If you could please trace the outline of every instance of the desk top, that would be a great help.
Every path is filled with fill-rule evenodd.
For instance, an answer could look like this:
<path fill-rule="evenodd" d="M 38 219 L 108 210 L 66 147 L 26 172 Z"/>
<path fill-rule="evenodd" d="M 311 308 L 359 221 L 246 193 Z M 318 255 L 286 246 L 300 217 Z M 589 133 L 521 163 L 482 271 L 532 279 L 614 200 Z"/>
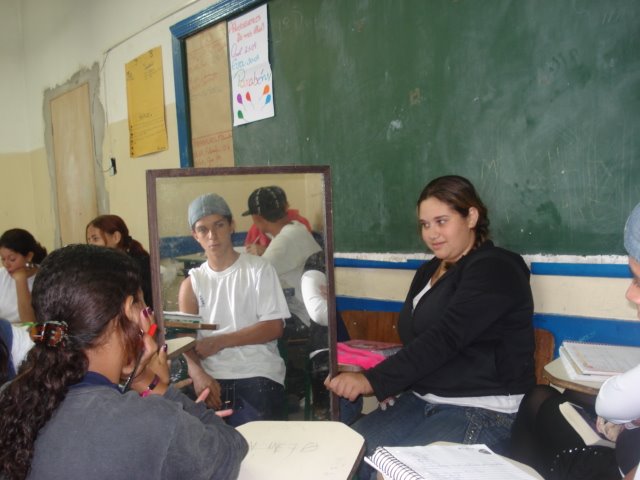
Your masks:
<path fill-rule="evenodd" d="M 253 421 L 236 428 L 244 436 L 249 445 L 249 452 L 241 464 L 239 480 L 290 480 L 303 478 L 309 480 L 347 480 L 351 478 L 364 453 L 364 438 L 345 424 L 331 421 Z"/>
<path fill-rule="evenodd" d="M 543 376 L 552 384 L 567 389 L 590 395 L 597 395 L 603 382 L 594 382 L 578 380 L 572 380 L 567 373 L 560 358 L 557 358 L 544 367 Z"/>

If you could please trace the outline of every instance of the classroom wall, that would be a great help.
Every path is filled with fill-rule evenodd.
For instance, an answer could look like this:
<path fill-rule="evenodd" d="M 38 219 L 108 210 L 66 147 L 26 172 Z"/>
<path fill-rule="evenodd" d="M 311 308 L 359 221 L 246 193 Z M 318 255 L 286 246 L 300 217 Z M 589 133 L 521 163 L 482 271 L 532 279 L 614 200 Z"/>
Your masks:
<path fill-rule="evenodd" d="M 81 0 L 3 0 L 0 4 L 0 61 L 3 66 L 3 74 L 0 78 L 0 100 L 7 115 L 0 116 L 0 174 L 4 181 L 0 193 L 0 232 L 16 226 L 28 229 L 50 250 L 55 246 L 51 184 L 45 142 L 44 93 L 69 81 L 78 71 L 90 69 L 97 64 L 100 70 L 98 99 L 104 112 L 105 135 L 99 148 L 103 159 L 116 158 L 118 174 L 112 177 L 105 173 L 106 203 L 110 213 L 121 215 L 129 226 L 133 236 L 148 247 L 145 170 L 152 168 L 168 168 L 179 167 L 170 25 L 213 4 L 214 0 L 111 0 L 107 2 L 88 2 Z M 124 64 L 155 46 L 162 46 L 164 79 L 165 112 L 169 146 L 166 151 L 134 159 L 130 158 Z"/>
<path fill-rule="evenodd" d="M 544 314 L 623 320 L 638 322 L 637 308 L 625 299 L 625 293 L 630 283 L 630 278 L 612 278 L 582 277 L 563 275 L 531 275 L 531 282 L 535 313 Z M 352 297 L 364 300 L 377 300 L 403 302 L 414 274 L 415 270 L 387 268 L 361 268 L 341 267 L 335 269 L 336 290 L 340 296 Z M 621 263 L 624 259 L 620 258 L 615 260 Z"/>
<path fill-rule="evenodd" d="M 17 225 L 29 229 L 49 249 L 54 247 L 53 221 L 50 180 L 45 149 L 43 105 L 44 92 L 64 84 L 79 71 L 98 65 L 100 70 L 99 101 L 104 109 L 105 136 L 100 147 L 103 158 L 116 157 L 118 172 L 114 177 L 104 174 L 109 210 L 125 218 L 134 237 L 148 245 L 145 185 L 144 171 L 150 168 L 179 167 L 171 41 L 169 26 L 200 11 L 216 2 L 212 0 L 111 0 L 107 2 L 88 2 L 84 0 L 3 0 L 0 4 L 0 60 L 4 70 L 0 78 L 0 101 L 6 114 L 0 117 L 0 174 L 3 181 L 0 190 L 0 232 Z M 167 151 L 134 159 L 129 157 L 126 92 L 124 73 L 124 64 L 155 46 L 162 46 L 166 116 L 169 145 Z M 532 281 L 537 311 L 583 315 L 596 314 L 621 319 L 636 320 L 634 311 L 624 300 L 625 280 L 588 278 L 577 281 L 572 277 L 536 278 Z M 340 269 L 336 271 L 337 294 L 341 295 L 396 300 L 403 300 L 413 271 Z"/>

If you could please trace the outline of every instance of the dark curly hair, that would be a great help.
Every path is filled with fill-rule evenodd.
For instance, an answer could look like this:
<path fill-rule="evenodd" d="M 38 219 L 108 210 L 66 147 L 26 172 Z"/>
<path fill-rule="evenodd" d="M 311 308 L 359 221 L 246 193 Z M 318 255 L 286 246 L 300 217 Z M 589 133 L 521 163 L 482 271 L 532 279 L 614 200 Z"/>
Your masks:
<path fill-rule="evenodd" d="M 478 220 L 474 228 L 475 234 L 475 240 L 474 249 L 489 239 L 489 221 L 487 209 L 477 193 L 472 183 L 467 179 L 461 176 L 455 175 L 440 176 L 428 183 L 419 196 L 417 203 L 418 208 L 423 201 L 431 197 L 433 197 L 446 204 L 465 218 L 469 215 L 469 210 L 472 206 L 478 210 Z"/>
<path fill-rule="evenodd" d="M 126 254 L 118 250 L 88 245 L 72 245 L 52 252 L 42 263 L 33 285 L 32 302 L 38 322 L 63 321 L 68 324 L 68 339 L 63 346 L 51 347 L 43 343 L 36 343 L 21 366 L 17 376 L 0 394 L 0 477 L 11 479 L 22 479 L 28 475 L 38 433 L 64 399 L 70 386 L 81 381 L 88 369 L 88 360 L 85 351 L 101 344 L 105 339 L 105 332 L 111 327 L 123 332 L 125 350 L 130 360 L 135 356 L 139 338 L 137 325 L 128 319 L 124 311 L 125 300 L 131 295 L 138 301 L 141 282 L 139 271 L 134 261 Z"/>
<path fill-rule="evenodd" d="M 42 262 L 47 255 L 47 250 L 38 242 L 37 242 L 32 234 L 26 230 L 19 228 L 6 230 L 0 237 L 0 246 L 14 251 L 26 257 L 31 251 L 33 254 L 32 262 L 38 264 Z"/>

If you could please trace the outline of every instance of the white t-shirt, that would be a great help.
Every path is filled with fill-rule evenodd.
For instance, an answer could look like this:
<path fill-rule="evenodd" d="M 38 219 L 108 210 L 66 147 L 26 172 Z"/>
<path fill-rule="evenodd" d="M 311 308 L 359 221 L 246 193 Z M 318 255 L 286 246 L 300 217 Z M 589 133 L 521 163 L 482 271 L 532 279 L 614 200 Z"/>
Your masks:
<path fill-rule="evenodd" d="M 3 318 L 13 323 L 20 322 L 18 311 L 18 304 L 15 281 L 9 274 L 6 268 L 0 268 L 0 318 Z M 29 292 L 32 290 L 35 274 L 28 279 Z"/>
<path fill-rule="evenodd" d="M 197 333 L 199 338 L 234 332 L 262 321 L 289 318 L 290 314 L 276 273 L 273 267 L 260 257 L 241 253 L 235 263 L 222 272 L 216 272 L 209 267 L 207 262 L 189 271 L 191 284 L 199 306 L 199 312 L 205 323 L 218 324 L 217 330 L 202 330 Z M 216 354 L 201 361 L 203 368 L 216 379 L 236 379 L 256 377 L 265 377 L 284 385 L 285 365 L 279 354 L 276 339 L 267 343 L 226 348 Z"/>
<path fill-rule="evenodd" d="M 322 326 L 328 326 L 328 305 L 326 297 L 323 293 L 323 287 L 326 293 L 327 283 L 326 274 L 317 270 L 308 270 L 302 275 L 301 282 L 301 290 L 305 306 L 310 317 L 313 321 Z"/>
<path fill-rule="evenodd" d="M 310 318 L 305 307 L 301 289 L 301 279 L 307 259 L 311 255 L 322 250 L 305 226 L 297 221 L 293 221 L 283 227 L 281 231 L 273 239 L 261 257 L 267 260 L 275 267 L 283 289 L 288 290 L 293 288 L 293 295 L 287 295 L 287 302 L 289 306 L 289 310 L 308 326 L 310 322 Z"/>

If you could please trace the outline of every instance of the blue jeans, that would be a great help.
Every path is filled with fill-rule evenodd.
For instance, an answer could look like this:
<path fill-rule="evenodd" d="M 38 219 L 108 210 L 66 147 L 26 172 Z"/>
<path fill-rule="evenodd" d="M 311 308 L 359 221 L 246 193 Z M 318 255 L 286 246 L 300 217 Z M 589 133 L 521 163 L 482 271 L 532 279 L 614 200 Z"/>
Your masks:
<path fill-rule="evenodd" d="M 284 408 L 285 402 L 284 387 L 280 384 L 264 377 L 254 377 L 245 379 L 225 380 L 218 380 L 221 387 L 221 399 L 223 403 L 223 408 L 232 408 L 235 412 L 226 419 L 227 423 L 235 427 L 254 420 L 282 420 L 285 412 Z"/>
<path fill-rule="evenodd" d="M 388 406 L 386 410 L 377 409 L 355 422 L 351 427 L 365 437 L 367 456 L 371 455 L 377 446 L 413 446 L 424 445 L 437 441 L 444 441 L 468 444 L 483 443 L 501 454 L 509 438 L 512 424 L 516 414 L 506 414 L 479 408 L 432 404 L 424 401 L 409 391 L 396 398 L 394 406 Z M 360 480 L 369 479 L 375 471 L 363 461 L 357 474 Z"/>

